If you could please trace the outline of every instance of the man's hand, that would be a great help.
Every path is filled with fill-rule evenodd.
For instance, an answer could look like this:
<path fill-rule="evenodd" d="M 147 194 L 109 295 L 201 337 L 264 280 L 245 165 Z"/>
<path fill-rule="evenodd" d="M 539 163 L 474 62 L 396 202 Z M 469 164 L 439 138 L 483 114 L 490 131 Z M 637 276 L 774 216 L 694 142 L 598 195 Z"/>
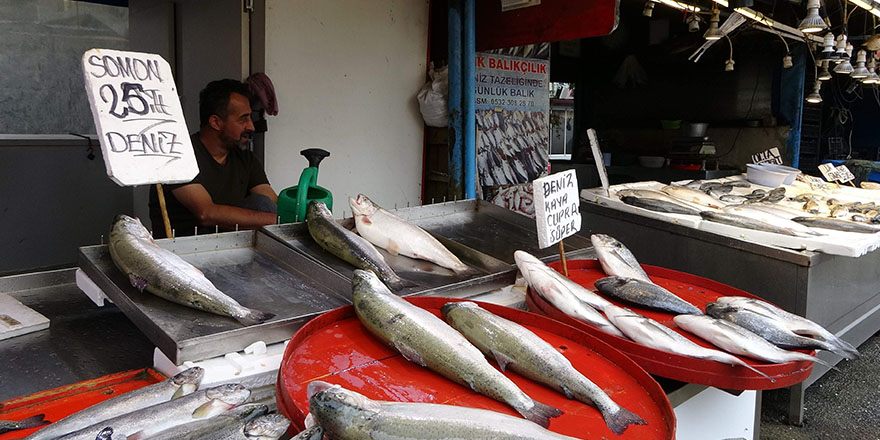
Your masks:
<path fill-rule="evenodd" d="M 251 210 L 228 205 L 215 204 L 206 189 L 200 184 L 190 184 L 178 188 L 171 191 L 177 200 L 195 216 L 199 225 L 208 227 L 217 225 L 226 230 L 232 230 L 237 224 L 240 229 L 255 229 L 261 226 L 275 224 L 277 219 L 276 214 Z M 259 185 L 251 189 L 252 193 L 256 188 L 268 187 L 269 195 L 259 191 L 277 203 L 277 196 L 269 185 Z"/>

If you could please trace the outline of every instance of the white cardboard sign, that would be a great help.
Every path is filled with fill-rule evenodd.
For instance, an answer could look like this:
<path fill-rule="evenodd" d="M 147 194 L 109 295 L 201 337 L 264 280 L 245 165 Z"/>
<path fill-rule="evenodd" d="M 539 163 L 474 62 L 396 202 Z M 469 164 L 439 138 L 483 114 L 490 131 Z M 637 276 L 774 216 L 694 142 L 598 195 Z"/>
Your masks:
<path fill-rule="evenodd" d="M 191 181 L 199 172 L 170 66 L 162 57 L 156 54 L 100 49 L 91 49 L 83 54 L 82 63 L 85 85 L 99 138 L 108 175 L 113 181 L 122 186 L 158 183 L 181 183 Z"/>
<path fill-rule="evenodd" d="M 754 154 L 752 156 L 752 163 L 757 164 L 767 163 L 768 164 L 775 164 L 782 165 L 783 163 L 780 152 L 777 147 L 773 147 L 763 152 Z"/>
<path fill-rule="evenodd" d="M 542 249 L 550 246 L 579 231 L 581 227 L 581 216 L 579 210 L 579 202 L 577 178 L 574 170 L 568 170 L 542 178 L 533 181 L 533 191 L 539 246 Z"/>
<path fill-rule="evenodd" d="M 832 182 L 837 181 L 844 183 L 848 182 L 854 179 L 855 177 L 849 169 L 844 164 L 836 167 L 831 163 L 820 164 L 818 168 L 820 171 L 827 180 Z"/>

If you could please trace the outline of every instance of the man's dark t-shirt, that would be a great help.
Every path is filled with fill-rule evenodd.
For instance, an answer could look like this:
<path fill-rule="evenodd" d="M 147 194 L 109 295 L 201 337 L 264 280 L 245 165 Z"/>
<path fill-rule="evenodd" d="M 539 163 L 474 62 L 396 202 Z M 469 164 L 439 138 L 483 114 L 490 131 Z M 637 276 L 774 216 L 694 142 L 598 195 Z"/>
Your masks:
<path fill-rule="evenodd" d="M 191 136 L 194 152 L 199 168 L 199 174 L 189 183 L 164 186 L 166 206 L 172 228 L 176 236 L 193 236 L 197 222 L 195 216 L 174 197 L 172 190 L 193 183 L 201 184 L 207 191 L 215 204 L 237 206 L 243 202 L 250 189 L 258 185 L 269 183 L 260 161 L 248 150 L 236 148 L 229 151 L 225 164 L 221 165 L 215 161 L 201 141 L 198 132 Z M 151 185 L 149 206 L 154 237 L 159 238 L 166 238 L 155 185 Z M 215 228 L 201 227 L 200 233 L 213 233 Z"/>

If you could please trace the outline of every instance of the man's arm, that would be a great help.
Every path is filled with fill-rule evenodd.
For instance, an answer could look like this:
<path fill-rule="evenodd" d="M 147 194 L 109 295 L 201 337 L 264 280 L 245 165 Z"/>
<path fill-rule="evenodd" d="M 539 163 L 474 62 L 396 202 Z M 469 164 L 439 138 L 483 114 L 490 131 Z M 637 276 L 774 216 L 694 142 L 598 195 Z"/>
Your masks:
<path fill-rule="evenodd" d="M 277 204 L 277 195 L 273 189 L 269 184 L 261 184 L 255 186 L 248 191 L 252 194 L 259 194 L 264 195 L 271 199 L 275 203 Z"/>
<path fill-rule="evenodd" d="M 174 189 L 172 192 L 179 202 L 195 216 L 199 225 L 208 227 L 218 225 L 222 228 L 231 229 L 237 225 L 242 229 L 255 229 L 261 226 L 276 223 L 276 214 L 250 210 L 233 206 L 215 204 L 206 189 L 200 184 L 190 184 Z M 269 188 L 275 200 L 274 191 Z"/>

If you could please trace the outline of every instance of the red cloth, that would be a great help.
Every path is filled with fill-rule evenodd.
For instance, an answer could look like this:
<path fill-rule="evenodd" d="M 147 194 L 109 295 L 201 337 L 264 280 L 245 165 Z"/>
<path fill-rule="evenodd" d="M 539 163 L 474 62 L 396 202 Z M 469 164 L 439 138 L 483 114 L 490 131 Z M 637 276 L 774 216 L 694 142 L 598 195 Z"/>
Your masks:
<path fill-rule="evenodd" d="M 275 95 L 274 86 L 270 78 L 262 72 L 258 72 L 249 76 L 246 81 L 250 90 L 253 95 L 259 98 L 263 105 L 265 112 L 270 115 L 275 116 L 278 114 L 278 103 Z"/>

